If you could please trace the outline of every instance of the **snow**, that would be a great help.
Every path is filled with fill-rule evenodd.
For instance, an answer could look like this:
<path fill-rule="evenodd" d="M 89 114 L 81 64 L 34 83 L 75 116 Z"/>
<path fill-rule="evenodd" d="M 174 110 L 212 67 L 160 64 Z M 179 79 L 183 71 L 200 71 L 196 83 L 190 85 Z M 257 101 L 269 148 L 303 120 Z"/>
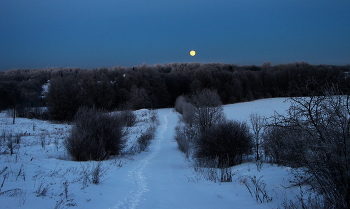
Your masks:
<path fill-rule="evenodd" d="M 5 112 L 0 113 L 0 175 L 0 196 L 1 208 L 91 208 L 194 208 L 277 208 L 284 200 L 293 198 L 299 194 L 299 188 L 288 188 L 291 184 L 293 177 L 288 168 L 264 163 L 261 170 L 257 170 L 255 163 L 251 162 L 232 167 L 233 177 L 233 182 L 213 182 L 207 180 L 194 170 L 194 162 L 186 160 L 180 152 L 174 139 L 174 129 L 178 121 L 178 114 L 171 109 L 159 109 L 158 114 L 160 122 L 157 133 L 148 150 L 136 155 L 124 155 L 102 162 L 101 184 L 96 185 L 91 182 L 93 168 L 97 166 L 98 162 L 77 162 L 71 161 L 62 144 L 71 127 L 67 124 L 54 124 L 49 122 L 32 119 L 16 118 L 16 124 L 12 124 L 12 119 L 5 114 Z M 224 111 L 228 119 L 234 119 L 242 121 L 249 121 L 249 114 L 256 112 L 267 117 L 272 116 L 275 111 L 282 113 L 289 107 L 290 102 L 285 102 L 285 98 L 274 98 L 224 106 Z M 260 178 L 266 183 L 266 190 L 272 201 L 265 203 L 257 203 L 250 194 L 243 181 L 248 176 Z M 141 132 L 147 128 L 147 110 L 140 110 L 135 112 L 142 120 L 132 128 L 128 128 L 129 136 L 127 149 Z M 23 134 L 20 143 L 14 145 L 14 154 L 10 155 L 8 148 L 3 140 L 3 133 L 15 135 L 19 133 Z"/>

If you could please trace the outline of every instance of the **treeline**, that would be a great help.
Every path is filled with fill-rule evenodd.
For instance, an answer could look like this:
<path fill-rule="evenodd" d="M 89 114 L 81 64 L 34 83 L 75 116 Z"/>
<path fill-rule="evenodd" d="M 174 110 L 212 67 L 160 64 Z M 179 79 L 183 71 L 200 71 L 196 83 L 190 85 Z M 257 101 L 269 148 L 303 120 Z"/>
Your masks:
<path fill-rule="evenodd" d="M 0 72 L 0 110 L 16 107 L 18 116 L 25 116 L 28 111 L 40 107 L 48 107 L 47 119 L 63 121 L 72 120 L 79 107 L 92 107 L 105 110 L 126 109 L 155 108 L 172 107 L 177 97 L 181 95 L 190 94 L 206 89 L 213 89 L 217 91 L 223 104 L 233 103 L 271 97 L 290 96 L 305 96 L 298 91 L 298 86 L 303 85 L 312 78 L 319 83 L 338 84 L 345 93 L 349 93 L 349 77 L 346 72 L 350 72 L 350 66 L 312 65 L 304 62 L 287 64 L 272 65 L 267 62 L 260 66 L 239 66 L 232 64 L 213 63 L 209 64 L 195 63 L 176 63 L 160 65 L 145 65 L 130 67 L 118 67 L 87 70 L 76 68 L 57 68 L 26 70 L 17 69 Z M 46 94 L 42 94 L 42 86 L 49 81 L 49 88 Z M 310 85 L 311 90 L 319 87 Z"/>

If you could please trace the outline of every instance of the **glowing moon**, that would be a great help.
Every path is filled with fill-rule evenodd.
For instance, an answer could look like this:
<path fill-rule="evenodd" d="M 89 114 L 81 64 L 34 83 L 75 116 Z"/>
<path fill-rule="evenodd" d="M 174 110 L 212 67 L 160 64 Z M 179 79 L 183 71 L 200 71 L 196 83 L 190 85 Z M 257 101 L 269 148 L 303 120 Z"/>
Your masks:
<path fill-rule="evenodd" d="M 196 51 L 192 50 L 191 49 L 190 54 L 191 56 L 195 56 L 196 55 Z"/>

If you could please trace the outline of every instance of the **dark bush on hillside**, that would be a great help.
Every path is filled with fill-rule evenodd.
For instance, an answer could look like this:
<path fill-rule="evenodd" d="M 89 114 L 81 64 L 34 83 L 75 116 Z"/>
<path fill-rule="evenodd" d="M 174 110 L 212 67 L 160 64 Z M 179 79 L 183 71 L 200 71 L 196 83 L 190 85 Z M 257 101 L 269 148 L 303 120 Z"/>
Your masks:
<path fill-rule="evenodd" d="M 193 151 L 193 145 L 199 133 L 195 126 L 183 125 L 177 125 L 175 128 L 175 134 L 174 139 L 177 141 L 178 145 L 178 149 L 186 155 L 184 156 L 188 159 L 191 155 Z"/>
<path fill-rule="evenodd" d="M 134 126 L 135 125 L 137 121 L 137 117 L 133 111 L 129 110 L 125 110 L 121 112 L 120 115 L 121 118 L 124 123 L 125 126 L 130 127 Z"/>
<path fill-rule="evenodd" d="M 270 162 L 287 166 L 295 167 L 299 167 L 303 166 L 305 161 L 303 158 L 304 155 L 303 152 L 306 152 L 305 137 L 306 134 L 301 131 L 303 130 L 298 129 L 291 130 L 284 127 L 275 126 L 271 126 L 266 128 L 262 137 L 264 142 L 263 147 L 265 152 L 265 156 L 269 162 Z"/>
<path fill-rule="evenodd" d="M 306 93 L 310 97 L 290 97 L 291 105 L 286 115 L 281 115 L 276 117 L 273 124 L 271 124 L 272 128 L 265 139 L 265 150 L 269 153 L 277 153 L 271 156 L 278 163 L 300 168 L 307 174 L 308 178 L 302 178 L 298 184 L 308 183 L 316 191 L 322 194 L 324 202 L 325 208 L 350 208 L 350 127 L 350 95 L 346 95 L 335 85 L 322 87 L 322 84 L 318 83 L 313 80 L 309 80 L 305 87 L 298 91 Z M 315 86 L 314 90 L 308 86 Z"/>
<path fill-rule="evenodd" d="M 98 111 L 94 109 L 80 108 L 77 113 L 75 117 L 75 124 L 72 129 L 70 135 L 66 140 L 64 144 L 69 154 L 77 161 L 81 161 L 94 160 L 99 161 L 107 159 L 111 155 L 118 155 L 121 151 L 124 146 L 124 142 L 123 138 L 124 134 L 122 129 L 123 127 L 123 123 L 121 119 L 118 115 L 111 116 Z"/>
<path fill-rule="evenodd" d="M 136 152 L 139 153 L 146 150 L 149 145 L 150 145 L 151 141 L 155 136 L 156 128 L 156 126 L 151 126 L 143 133 L 138 137 L 137 142 L 137 147 L 138 147 Z"/>
<path fill-rule="evenodd" d="M 220 168 L 229 167 L 236 165 L 242 162 L 243 155 L 249 153 L 253 145 L 252 142 L 252 136 L 246 123 L 234 121 L 228 121 L 214 126 L 201 135 L 197 141 L 196 146 L 196 151 L 195 156 L 198 161 L 216 162 L 216 166 Z"/>

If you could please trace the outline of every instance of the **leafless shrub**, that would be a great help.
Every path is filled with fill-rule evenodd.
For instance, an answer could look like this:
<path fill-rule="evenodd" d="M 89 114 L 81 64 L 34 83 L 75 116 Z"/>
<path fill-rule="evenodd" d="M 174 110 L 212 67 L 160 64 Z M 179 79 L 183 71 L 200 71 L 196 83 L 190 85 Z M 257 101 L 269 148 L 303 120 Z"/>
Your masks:
<path fill-rule="evenodd" d="M 220 182 L 232 182 L 232 175 L 233 177 L 232 169 L 230 168 L 220 168 Z"/>
<path fill-rule="evenodd" d="M 198 176 L 197 179 L 203 178 L 206 180 L 216 182 L 232 182 L 233 173 L 231 167 L 225 168 L 217 168 L 213 167 L 213 165 L 217 165 L 217 162 L 204 161 L 202 162 L 196 162 L 194 169 L 195 174 Z"/>
<path fill-rule="evenodd" d="M 101 183 L 101 178 L 105 175 L 106 171 L 105 170 L 102 166 L 102 162 L 98 162 L 92 169 L 92 174 L 91 172 L 92 179 L 92 183 L 97 185 Z"/>
<path fill-rule="evenodd" d="M 122 124 L 119 116 L 110 116 L 96 110 L 92 109 L 84 108 L 80 108 L 75 117 L 75 124 L 71 130 L 70 136 L 65 140 L 64 145 L 67 150 L 74 159 L 78 161 L 96 160 L 98 161 L 106 159 L 111 155 L 118 155 L 124 146 L 125 142 L 123 139 L 124 135 L 122 128 Z"/>
<path fill-rule="evenodd" d="M 0 175 L 2 175 L 8 168 L 6 165 L 0 172 Z"/>
<path fill-rule="evenodd" d="M 18 191 L 18 193 L 16 197 L 18 199 L 19 203 L 20 206 L 24 205 L 28 196 L 25 190 L 21 189 Z"/>
<path fill-rule="evenodd" d="M 37 188 L 34 192 L 35 193 L 37 197 L 44 196 L 46 196 L 49 189 L 49 185 L 47 183 L 46 185 L 44 181 L 41 181 Z"/>
<path fill-rule="evenodd" d="M 252 113 L 251 115 L 250 113 L 250 122 L 252 127 L 254 143 L 254 148 L 256 157 L 255 161 L 260 161 L 261 153 L 261 146 L 260 146 L 262 143 L 262 136 L 264 125 L 265 127 L 266 119 L 262 116 L 261 116 L 256 113 Z"/>
<path fill-rule="evenodd" d="M 326 208 L 323 202 L 323 199 L 319 195 L 310 193 L 306 193 L 301 187 L 300 190 L 300 195 L 295 195 L 295 197 L 294 198 L 289 200 L 285 199 L 283 201 L 281 205 L 281 206 L 278 207 L 278 209 L 301 209 L 299 208 L 306 209 L 321 209 Z M 334 208 L 332 207 L 326 207 L 329 208 Z"/>
<path fill-rule="evenodd" d="M 202 161 L 213 160 L 217 159 L 217 165 L 214 167 L 223 168 L 230 167 L 238 164 L 242 162 L 242 158 L 244 154 L 248 153 L 251 149 L 252 145 L 251 141 L 252 137 L 249 131 L 249 129 L 246 123 L 234 121 L 227 121 L 227 122 L 219 124 L 215 126 L 203 133 L 201 135 L 196 142 L 196 150 L 195 156 L 197 160 Z"/>
<path fill-rule="evenodd" d="M 292 167 L 300 167 L 304 165 L 305 161 L 303 156 L 304 156 L 303 152 L 306 152 L 307 148 L 306 147 L 306 141 L 307 133 L 306 133 L 298 128 L 295 128 L 290 130 L 282 127 L 276 126 L 270 126 L 266 128 L 262 137 L 264 141 L 263 145 L 265 153 L 265 155 L 270 162 Z"/>
<path fill-rule="evenodd" d="M 121 111 L 120 115 L 121 119 L 126 127 L 131 127 L 135 125 L 137 121 L 137 118 L 134 112 L 130 110 L 124 110 L 122 111 Z"/>
<path fill-rule="evenodd" d="M 175 140 L 176 140 L 178 145 L 178 149 L 185 154 L 186 159 L 189 159 L 193 152 L 195 139 L 198 137 L 198 132 L 196 128 L 192 126 L 182 125 L 177 125 L 175 128 Z"/>
<path fill-rule="evenodd" d="M 73 181 L 73 183 L 76 182 L 82 182 L 82 189 L 88 187 L 89 184 L 99 184 L 103 181 L 102 177 L 106 175 L 107 169 L 108 168 L 103 167 L 103 165 L 101 161 L 99 161 L 90 166 L 90 164 L 83 164 L 81 165 L 78 178 Z M 64 188 L 68 187 L 66 186 L 68 185 L 64 185 Z"/>
<path fill-rule="evenodd" d="M 257 166 L 257 171 L 259 171 L 260 172 L 262 168 L 263 164 L 264 163 L 260 160 L 256 160 L 255 162 L 256 168 Z"/>
<path fill-rule="evenodd" d="M 45 147 L 47 143 L 47 142 L 46 140 L 49 134 L 48 131 L 43 131 L 39 134 L 40 144 L 43 149 L 45 149 Z"/>
<path fill-rule="evenodd" d="M 266 185 L 262 179 L 263 175 L 258 178 L 254 175 L 253 177 L 249 176 L 241 177 L 241 181 L 247 188 L 252 197 L 254 198 L 256 202 L 261 203 L 269 202 L 273 199 L 267 194 L 266 187 Z"/>
<path fill-rule="evenodd" d="M 198 92 L 191 97 L 191 103 L 194 107 L 194 123 L 198 126 L 201 133 L 203 133 L 208 129 L 209 129 L 215 125 L 221 123 L 225 121 L 225 117 L 223 113 L 222 103 L 218 94 L 217 91 L 212 90 L 208 89 L 205 89 L 199 92 Z"/>
<path fill-rule="evenodd" d="M 64 195 L 67 200 L 69 195 L 69 193 L 68 195 L 69 183 L 67 180 L 63 183 L 64 191 Z"/>
<path fill-rule="evenodd" d="M 22 177 L 25 182 L 26 179 L 25 172 L 23 164 L 22 164 L 20 169 L 18 173 L 17 172 L 16 181 L 17 181 L 19 177 Z"/>
<path fill-rule="evenodd" d="M 5 173 L 7 174 L 3 175 L 3 180 L 0 186 L 0 193 L 2 189 L 7 178 L 8 178 L 8 174 L 10 173 Z M 7 169 L 7 168 L 6 166 L 3 170 L 4 173 Z"/>
<path fill-rule="evenodd" d="M 10 197 L 14 197 L 19 200 L 19 205 L 21 206 L 25 204 L 27 198 L 27 194 L 25 190 L 17 188 L 13 189 L 7 190 L 3 192 L 0 192 L 0 195 L 6 195 Z"/>
<path fill-rule="evenodd" d="M 324 197 L 324 204 L 326 208 L 350 208 L 350 157 L 349 153 L 350 149 L 350 96 L 340 92 L 336 86 L 322 88 L 322 85 L 310 81 L 305 88 L 300 90 L 310 97 L 295 97 L 289 98 L 292 104 L 288 111 L 288 115 L 277 117 L 272 125 L 273 137 L 278 138 L 277 142 L 281 145 L 281 150 L 287 150 L 288 156 L 283 163 L 289 163 L 297 167 L 301 167 L 309 178 L 307 178 L 310 185 Z M 318 86 L 315 91 L 311 91 L 307 86 Z M 283 137 L 279 136 L 283 133 Z M 291 157 L 293 153 L 295 157 Z"/>
<path fill-rule="evenodd" d="M 64 204 L 64 200 L 62 199 L 61 199 L 57 201 L 56 202 L 54 209 L 58 209 L 62 208 Z"/>
<path fill-rule="evenodd" d="M 180 118 L 180 121 L 183 122 L 191 127 L 196 125 L 196 109 L 194 105 L 190 103 L 185 103 L 183 106 L 183 112 Z"/>
<path fill-rule="evenodd" d="M 219 179 L 218 169 L 216 168 L 204 165 L 203 162 L 196 162 L 196 163 L 193 169 L 194 169 L 195 173 L 201 178 L 203 177 L 204 179 L 209 181 L 218 182 L 220 178 Z"/>
<path fill-rule="evenodd" d="M 24 133 L 17 133 L 15 136 L 15 142 L 16 144 L 20 144 L 21 140 L 21 137 L 24 136 Z"/>
<path fill-rule="evenodd" d="M 7 130 L 3 129 L 0 136 L 0 146 L 4 145 L 2 144 L 5 143 L 6 137 L 6 131 Z"/>
<path fill-rule="evenodd" d="M 182 95 L 178 97 L 177 98 L 175 102 L 175 110 L 181 114 L 183 114 L 184 107 L 183 107 L 187 102 L 185 98 L 186 97 Z"/>
<path fill-rule="evenodd" d="M 82 183 L 82 189 L 87 187 L 90 182 L 90 176 L 91 174 L 90 167 L 87 165 L 82 164 L 81 167 L 81 171 L 80 171 L 78 180 L 75 181 L 81 181 Z"/>
<path fill-rule="evenodd" d="M 139 136 L 137 140 L 137 144 L 132 148 L 134 153 L 139 153 L 146 150 L 149 145 L 150 145 L 151 141 L 154 137 L 155 136 L 156 128 L 154 125 L 152 125 L 144 132 Z"/>
<path fill-rule="evenodd" d="M 159 121 L 158 114 L 156 110 L 150 110 L 150 114 L 149 112 L 150 116 L 150 121 L 155 125 L 159 125 L 160 122 Z"/>
<path fill-rule="evenodd" d="M 6 136 L 6 145 L 9 150 L 9 151 L 11 155 L 14 154 L 14 142 L 12 136 L 12 134 L 8 133 Z"/>

